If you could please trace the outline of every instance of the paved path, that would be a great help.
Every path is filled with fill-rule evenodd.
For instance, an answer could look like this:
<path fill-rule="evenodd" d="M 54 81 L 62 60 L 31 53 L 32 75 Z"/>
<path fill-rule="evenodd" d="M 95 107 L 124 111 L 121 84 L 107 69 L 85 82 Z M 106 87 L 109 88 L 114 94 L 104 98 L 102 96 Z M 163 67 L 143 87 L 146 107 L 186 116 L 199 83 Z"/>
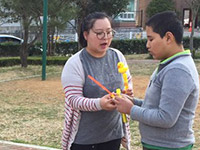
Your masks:
<path fill-rule="evenodd" d="M 18 143 L 11 142 L 7 141 L 0 141 L 0 150 L 61 150 L 59 149 L 58 149 L 46 147 L 41 146 L 33 145 Z"/>

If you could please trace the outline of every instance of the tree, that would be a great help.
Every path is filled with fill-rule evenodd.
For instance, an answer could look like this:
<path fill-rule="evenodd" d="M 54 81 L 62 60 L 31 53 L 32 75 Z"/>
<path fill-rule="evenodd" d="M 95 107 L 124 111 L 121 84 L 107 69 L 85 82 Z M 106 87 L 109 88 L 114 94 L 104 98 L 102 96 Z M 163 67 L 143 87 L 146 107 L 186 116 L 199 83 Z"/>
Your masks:
<path fill-rule="evenodd" d="M 200 0 L 185 0 L 188 5 L 190 8 L 192 12 L 192 21 L 191 19 L 192 26 L 192 30 L 190 36 L 190 49 L 192 53 L 193 58 L 195 57 L 195 53 L 196 51 L 193 47 L 193 38 L 194 34 L 195 22 L 197 16 L 200 10 Z"/>
<path fill-rule="evenodd" d="M 15 22 L 21 22 L 21 23 L 23 27 L 23 39 L 24 41 L 22 45 L 21 44 L 20 52 L 21 66 L 23 67 L 27 67 L 28 48 L 35 42 L 41 33 L 42 32 L 42 28 L 41 24 L 42 24 L 40 17 L 42 16 L 42 1 L 40 0 L 30 0 L 26 1 L 22 0 L 0 0 L 0 17 L 2 18 L 6 18 L 8 23 L 9 21 L 10 23 Z M 35 32 L 35 37 L 32 41 L 28 42 L 29 40 L 29 35 L 30 27 L 32 26 L 36 27 Z"/>
<path fill-rule="evenodd" d="M 149 4 L 147 8 L 146 13 L 147 17 L 150 17 L 156 14 L 157 13 L 169 10 L 173 10 L 171 11 L 175 10 L 175 5 L 173 1 L 171 0 L 152 0 Z"/>
<path fill-rule="evenodd" d="M 41 16 L 43 16 L 43 1 L 41 0 L 0 0 L 0 17 L 2 18 L 6 18 L 8 23 L 9 22 L 21 22 L 23 27 L 23 37 L 24 41 L 21 47 L 20 52 L 21 66 L 23 67 L 27 67 L 28 65 L 27 60 L 29 47 L 32 46 L 39 36 L 41 36 L 42 30 L 42 23 Z M 52 45 L 53 41 L 53 37 L 55 32 L 55 28 L 62 29 L 66 28 L 66 22 L 73 17 L 73 12 L 71 11 L 72 6 L 70 5 L 71 0 L 50 0 L 48 4 L 48 27 L 49 33 L 48 31 L 49 43 L 49 54 L 53 53 L 51 50 Z M 33 30 L 31 31 L 35 31 L 35 38 L 32 40 L 29 39 L 29 34 L 31 30 L 32 28 Z"/>
<path fill-rule="evenodd" d="M 74 4 L 69 1 L 71 0 L 64 0 L 60 1 L 56 0 L 50 0 L 48 4 L 48 55 L 53 55 L 54 53 L 55 43 L 53 38 L 56 33 L 57 32 L 64 31 L 66 28 L 68 21 L 74 19 L 75 15 L 75 9 L 73 5 Z"/>

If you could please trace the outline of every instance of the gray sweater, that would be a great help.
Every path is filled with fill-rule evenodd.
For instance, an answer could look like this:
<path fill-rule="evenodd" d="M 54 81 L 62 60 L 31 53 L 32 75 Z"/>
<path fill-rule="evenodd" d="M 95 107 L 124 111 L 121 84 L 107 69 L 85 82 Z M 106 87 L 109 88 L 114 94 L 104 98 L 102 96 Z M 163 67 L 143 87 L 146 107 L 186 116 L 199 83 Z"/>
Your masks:
<path fill-rule="evenodd" d="M 146 91 L 144 102 L 138 99 L 134 99 L 134 105 L 131 110 L 131 119 L 139 121 L 139 127 L 141 135 L 141 139 L 144 143 L 155 146 L 171 148 L 179 148 L 184 147 L 195 142 L 195 138 L 193 132 L 192 127 L 196 109 L 199 97 L 199 76 L 192 58 L 190 53 L 181 52 L 177 55 L 172 57 L 161 63 L 158 68 L 154 72 L 151 77 L 151 79 Z"/>

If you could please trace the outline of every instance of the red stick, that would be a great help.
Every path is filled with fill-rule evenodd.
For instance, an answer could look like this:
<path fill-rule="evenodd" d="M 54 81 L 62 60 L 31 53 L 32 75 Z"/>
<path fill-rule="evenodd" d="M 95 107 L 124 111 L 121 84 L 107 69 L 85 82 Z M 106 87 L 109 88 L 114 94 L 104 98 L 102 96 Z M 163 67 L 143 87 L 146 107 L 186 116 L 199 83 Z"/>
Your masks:
<path fill-rule="evenodd" d="M 108 93 L 111 95 L 113 94 L 108 90 L 108 89 L 95 79 L 91 76 L 89 75 L 87 76 L 99 86 L 103 89 Z"/>

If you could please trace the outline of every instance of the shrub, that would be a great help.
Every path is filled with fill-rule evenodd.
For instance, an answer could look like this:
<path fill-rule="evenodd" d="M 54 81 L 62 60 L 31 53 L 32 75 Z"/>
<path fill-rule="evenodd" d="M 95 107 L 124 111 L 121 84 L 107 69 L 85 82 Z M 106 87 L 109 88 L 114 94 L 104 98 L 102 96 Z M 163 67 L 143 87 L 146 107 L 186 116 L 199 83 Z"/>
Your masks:
<path fill-rule="evenodd" d="M 20 58 L 18 57 L 3 57 L 5 58 L 0 58 L 0 67 L 10 66 L 19 65 L 21 64 Z M 67 61 L 70 56 L 64 57 L 56 56 L 58 57 L 52 56 L 51 57 L 47 57 L 46 64 L 49 65 L 64 65 L 66 61 Z M 42 57 L 28 57 L 28 65 L 42 65 Z"/>
<path fill-rule="evenodd" d="M 129 40 L 113 40 L 110 46 L 119 50 L 124 54 L 141 54 L 148 53 L 147 49 L 146 48 L 146 44 L 147 40 L 145 39 L 133 39 Z M 78 42 L 63 42 L 59 43 L 55 43 L 56 45 L 55 54 L 53 55 L 58 56 L 69 56 L 72 54 L 74 54 L 79 51 L 78 46 Z M 4 57 L 11 56 L 19 56 L 20 45 L 15 44 L 11 44 L 7 43 L 8 44 L 0 44 L 0 56 L 6 56 Z M 42 54 L 42 44 L 40 43 L 35 43 L 29 50 L 29 56 L 41 56 Z M 198 38 L 194 37 L 194 49 L 196 50 L 200 49 L 200 38 Z M 189 49 L 189 37 L 185 37 L 183 40 L 183 42 L 184 48 Z M 50 60 L 55 62 L 57 60 Z"/>
<path fill-rule="evenodd" d="M 19 56 L 20 48 L 20 44 L 16 44 L 11 42 L 4 42 L 6 43 L 1 43 L 0 46 L 0 56 L 2 57 L 15 56 Z"/>

